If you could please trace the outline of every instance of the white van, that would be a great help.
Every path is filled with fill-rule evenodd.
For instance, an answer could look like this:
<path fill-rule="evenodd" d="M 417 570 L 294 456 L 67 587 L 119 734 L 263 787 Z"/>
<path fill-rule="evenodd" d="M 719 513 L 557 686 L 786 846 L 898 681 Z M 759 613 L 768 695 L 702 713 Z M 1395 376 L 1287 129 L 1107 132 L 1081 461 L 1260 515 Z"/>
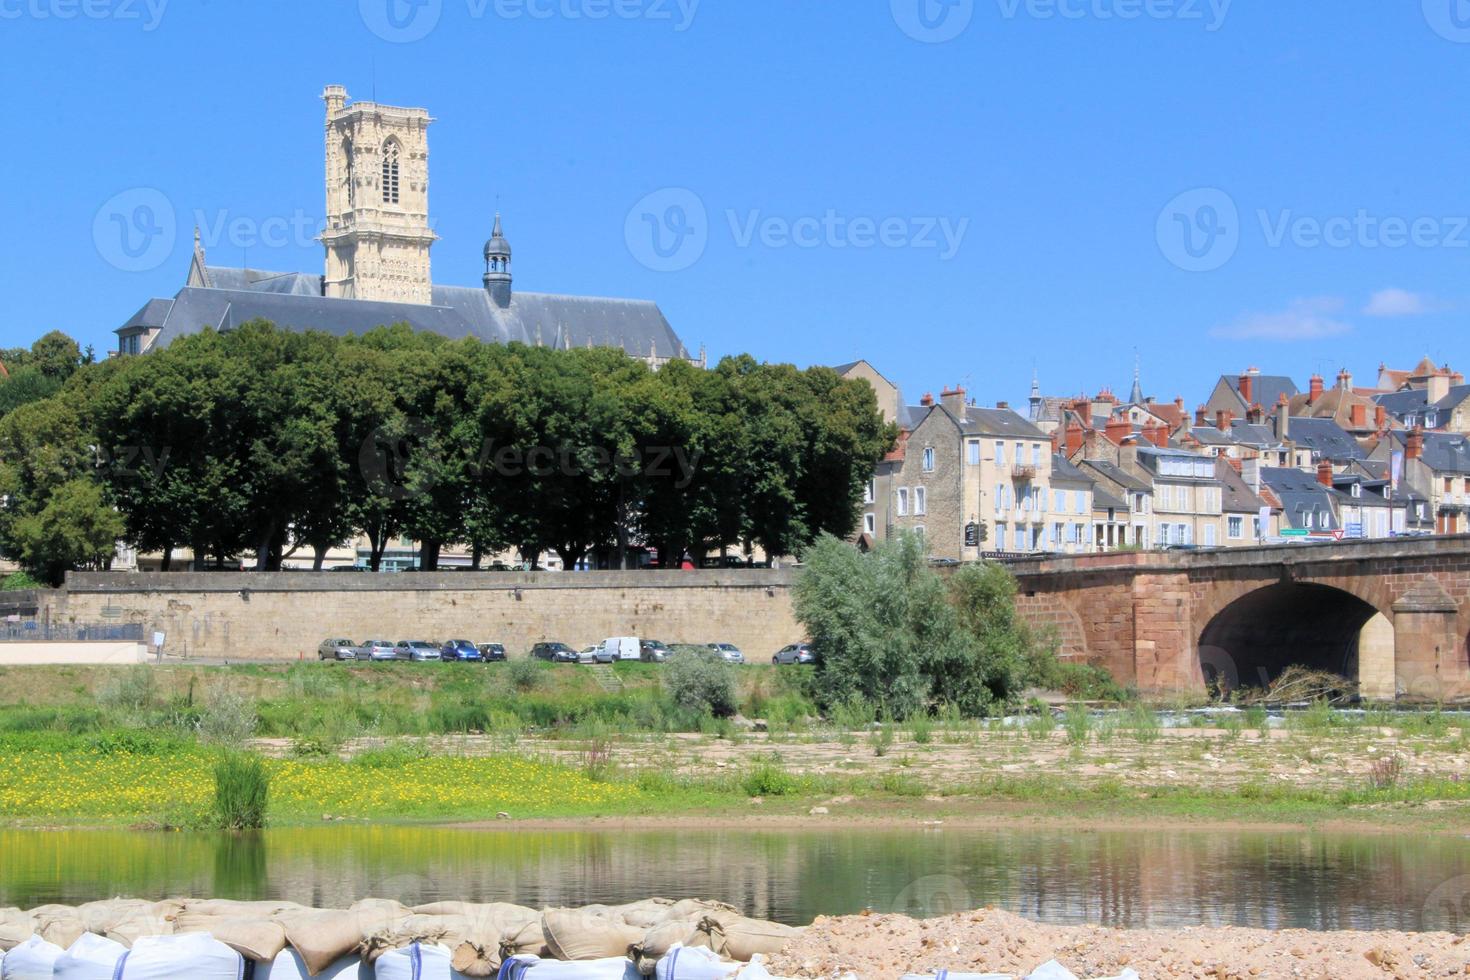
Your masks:
<path fill-rule="evenodd" d="M 599 659 L 605 661 L 638 661 L 641 657 L 641 643 L 637 637 L 615 637 L 606 639 L 600 645 L 603 656 Z"/>

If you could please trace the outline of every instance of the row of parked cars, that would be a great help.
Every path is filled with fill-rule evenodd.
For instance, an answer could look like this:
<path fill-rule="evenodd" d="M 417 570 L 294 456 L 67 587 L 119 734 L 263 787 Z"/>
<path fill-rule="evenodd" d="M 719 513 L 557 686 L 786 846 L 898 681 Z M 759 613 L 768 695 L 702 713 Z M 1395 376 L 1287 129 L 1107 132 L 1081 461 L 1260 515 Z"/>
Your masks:
<path fill-rule="evenodd" d="M 507 660 L 505 648 L 501 643 L 476 643 L 466 640 L 451 640 L 447 642 L 367 640 L 360 644 L 348 639 L 336 638 L 323 641 L 318 648 L 319 661 L 405 662 L 499 662 Z M 665 663 L 676 653 L 664 642 L 633 637 L 613 637 L 578 650 L 562 642 L 541 642 L 534 645 L 529 654 L 530 659 L 556 663 L 585 664 L 609 664 L 621 661 Z M 776 666 L 813 664 L 815 659 L 808 644 L 792 644 L 777 652 L 771 661 Z M 743 652 L 730 643 L 709 643 L 704 647 L 730 664 L 743 664 L 747 662 Z"/>
<path fill-rule="evenodd" d="M 476 643 L 466 640 L 451 640 L 442 644 L 425 641 L 402 640 L 395 642 L 384 640 L 366 640 L 359 644 L 349 639 L 336 638 L 323 641 L 318 648 L 319 661 L 346 661 L 383 662 L 396 661 L 427 662 L 431 661 L 454 662 L 490 662 L 505 661 L 507 657 L 503 643 Z"/>

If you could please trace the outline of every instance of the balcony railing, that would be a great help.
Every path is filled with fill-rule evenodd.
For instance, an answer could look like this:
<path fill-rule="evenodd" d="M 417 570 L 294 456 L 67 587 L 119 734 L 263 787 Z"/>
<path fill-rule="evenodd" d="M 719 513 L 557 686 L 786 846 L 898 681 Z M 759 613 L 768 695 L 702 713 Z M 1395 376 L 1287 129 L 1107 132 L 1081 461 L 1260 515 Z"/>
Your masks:
<path fill-rule="evenodd" d="M 1035 480 L 1037 473 L 1037 467 L 1029 465 L 1015 465 L 1012 470 L 1013 479 L 1018 482 L 1029 482 Z"/>

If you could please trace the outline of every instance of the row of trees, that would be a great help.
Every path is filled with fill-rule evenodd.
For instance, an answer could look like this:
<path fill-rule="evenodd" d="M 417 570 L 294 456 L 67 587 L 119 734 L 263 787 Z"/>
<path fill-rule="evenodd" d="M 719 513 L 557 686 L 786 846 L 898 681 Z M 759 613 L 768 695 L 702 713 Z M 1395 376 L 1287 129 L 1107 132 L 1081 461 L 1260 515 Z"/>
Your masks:
<path fill-rule="evenodd" d="M 422 567 L 433 569 L 445 545 L 467 544 L 476 558 L 513 547 L 528 561 L 554 550 L 568 567 L 592 554 L 617 565 L 635 543 L 655 545 L 662 555 L 704 555 L 757 545 L 774 556 L 795 553 L 823 533 L 850 534 L 865 482 L 896 436 L 879 415 L 872 389 L 820 367 L 804 371 L 733 356 L 709 371 L 678 361 L 656 371 L 615 349 L 561 350 L 449 340 L 397 326 L 353 338 L 282 331 L 260 321 L 226 332 L 203 331 L 149 355 L 81 366 L 52 395 L 20 405 L 0 419 L 0 549 L 54 581 L 66 568 L 105 562 L 117 537 L 166 558 L 180 547 L 221 560 L 252 554 L 255 568 L 274 569 L 287 556 L 307 548 L 319 565 L 327 550 L 360 534 L 369 539 L 374 569 L 392 540 L 402 537 L 419 542 Z"/>

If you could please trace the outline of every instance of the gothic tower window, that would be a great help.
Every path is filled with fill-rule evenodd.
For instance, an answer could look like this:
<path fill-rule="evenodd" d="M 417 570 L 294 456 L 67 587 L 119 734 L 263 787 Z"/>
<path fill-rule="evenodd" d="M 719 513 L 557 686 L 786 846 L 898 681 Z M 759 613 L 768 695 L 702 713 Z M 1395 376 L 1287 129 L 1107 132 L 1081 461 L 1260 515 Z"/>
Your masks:
<path fill-rule="evenodd" d="M 400 200 L 400 153 L 397 141 L 391 139 L 384 144 L 382 167 L 382 188 L 383 202 L 389 204 L 398 204 Z"/>
<path fill-rule="evenodd" d="M 351 140 L 345 140 L 343 146 L 343 153 L 346 165 L 347 200 L 349 208 L 356 208 L 356 189 L 354 148 Z"/>

